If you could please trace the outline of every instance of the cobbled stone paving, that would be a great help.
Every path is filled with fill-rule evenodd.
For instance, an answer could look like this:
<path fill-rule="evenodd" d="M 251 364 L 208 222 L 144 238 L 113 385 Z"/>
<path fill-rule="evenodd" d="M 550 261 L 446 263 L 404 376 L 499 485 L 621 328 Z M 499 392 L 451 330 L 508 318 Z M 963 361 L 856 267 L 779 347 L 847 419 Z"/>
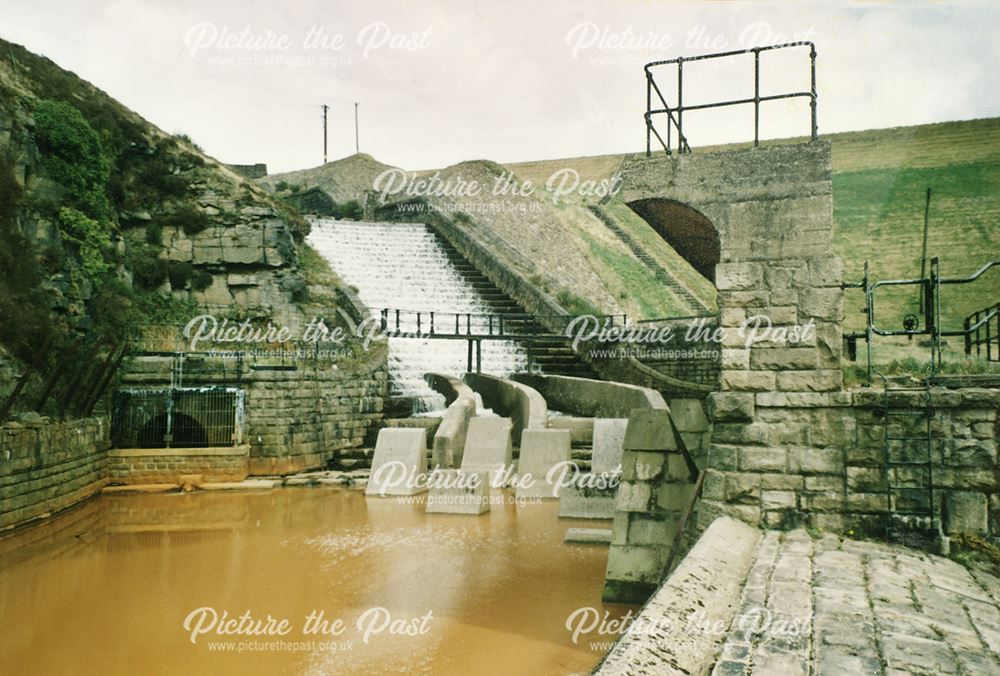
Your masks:
<path fill-rule="evenodd" d="M 746 674 L 793 676 L 798 674 L 827 676 L 927 674 L 1000 675 L 1000 579 L 986 573 L 974 572 L 951 560 L 903 547 L 841 539 L 830 534 L 816 540 L 800 530 L 786 533 L 771 531 L 764 536 L 712 675 L 731 676 Z"/>

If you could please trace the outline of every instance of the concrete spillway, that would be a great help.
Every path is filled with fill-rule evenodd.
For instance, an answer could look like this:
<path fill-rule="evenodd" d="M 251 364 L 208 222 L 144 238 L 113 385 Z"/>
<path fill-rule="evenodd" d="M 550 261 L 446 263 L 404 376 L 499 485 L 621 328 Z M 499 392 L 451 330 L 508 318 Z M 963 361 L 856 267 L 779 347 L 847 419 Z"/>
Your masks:
<path fill-rule="evenodd" d="M 423 224 L 373 223 L 314 219 L 308 241 L 330 264 L 346 283 L 356 288 L 363 303 L 373 310 L 383 308 L 442 313 L 496 313 L 495 303 L 457 267 L 437 236 Z M 389 338 L 389 364 L 394 396 L 411 398 L 419 412 L 444 409 L 444 400 L 423 381 L 423 374 L 429 371 L 460 376 L 467 369 L 467 344 L 460 340 L 420 340 L 408 338 Z M 528 363 L 526 347 L 513 341 L 485 341 L 482 346 L 482 370 L 495 375 L 505 375 L 525 369 Z M 401 329 L 416 330 L 416 325 L 409 326 L 404 312 Z"/>

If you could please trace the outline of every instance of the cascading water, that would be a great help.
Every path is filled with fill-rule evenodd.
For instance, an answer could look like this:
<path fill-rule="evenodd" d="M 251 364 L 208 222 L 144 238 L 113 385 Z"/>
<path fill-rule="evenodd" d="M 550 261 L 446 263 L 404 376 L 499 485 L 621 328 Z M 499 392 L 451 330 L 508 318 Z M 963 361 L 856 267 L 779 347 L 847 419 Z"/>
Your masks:
<path fill-rule="evenodd" d="M 390 308 L 404 310 L 400 317 L 400 328 L 405 331 L 417 331 L 415 312 L 436 313 L 440 320 L 454 322 L 454 313 L 490 314 L 491 310 L 488 303 L 454 266 L 435 235 L 424 224 L 366 223 L 314 218 L 308 241 L 330 264 L 346 283 L 356 288 L 363 303 L 370 308 Z M 459 376 L 467 369 L 467 344 L 465 340 L 389 338 L 389 365 L 394 395 L 412 399 L 419 413 L 444 409 L 444 399 L 422 379 L 427 371 Z M 528 362 L 526 350 L 516 341 L 490 341 L 482 343 L 482 371 L 504 376 L 525 368 Z M 472 317 L 473 329 L 485 321 L 485 317 Z"/>

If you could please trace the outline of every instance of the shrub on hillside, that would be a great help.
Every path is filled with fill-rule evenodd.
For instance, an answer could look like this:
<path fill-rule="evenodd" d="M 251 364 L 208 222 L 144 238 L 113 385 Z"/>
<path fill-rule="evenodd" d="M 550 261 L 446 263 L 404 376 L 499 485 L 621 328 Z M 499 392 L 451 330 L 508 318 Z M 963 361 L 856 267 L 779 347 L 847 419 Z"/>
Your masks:
<path fill-rule="evenodd" d="M 77 108 L 63 101 L 41 100 L 34 110 L 35 138 L 42 155 L 42 164 L 48 177 L 66 190 L 69 204 L 91 218 L 107 220 L 110 216 L 110 207 L 107 193 L 111 162 L 102 145 L 99 134 L 93 129 Z"/>
<path fill-rule="evenodd" d="M 184 204 L 174 208 L 171 212 L 164 216 L 160 219 L 164 224 L 181 228 L 187 235 L 193 235 L 203 231 L 211 225 L 211 218 L 202 210 L 190 204 Z"/>
<path fill-rule="evenodd" d="M 168 279 L 169 271 L 169 265 L 167 261 L 156 257 L 148 252 L 135 257 L 132 261 L 132 270 L 134 283 L 142 289 L 151 290 L 157 289 Z"/>

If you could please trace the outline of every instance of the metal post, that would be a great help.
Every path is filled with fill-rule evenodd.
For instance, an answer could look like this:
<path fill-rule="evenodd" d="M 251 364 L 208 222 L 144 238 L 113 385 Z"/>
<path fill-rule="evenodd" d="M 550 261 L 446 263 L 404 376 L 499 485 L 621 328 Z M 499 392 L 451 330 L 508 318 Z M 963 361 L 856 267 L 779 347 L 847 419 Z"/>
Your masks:
<path fill-rule="evenodd" d="M 468 338 L 467 343 L 467 372 L 473 372 L 473 340 Z"/>
<path fill-rule="evenodd" d="M 322 104 L 323 120 L 323 163 L 326 164 L 328 159 L 327 150 L 327 118 L 329 106 L 325 104 Z"/>
<path fill-rule="evenodd" d="M 644 71 L 646 75 L 647 93 L 646 99 L 647 101 L 647 114 L 645 119 L 646 123 L 646 157 L 651 158 L 651 124 L 652 124 L 650 115 L 651 105 L 651 93 L 652 89 L 651 80 L 651 74 L 648 69 Z"/>
<path fill-rule="evenodd" d="M 684 149 L 684 137 L 682 129 L 683 101 L 683 57 L 679 57 L 677 62 L 678 68 L 678 86 L 677 109 L 678 146 L 679 153 L 683 153 Z"/>
<path fill-rule="evenodd" d="M 940 319 L 940 287 L 939 258 L 935 257 L 931 259 L 932 290 L 933 290 L 932 302 L 934 322 L 934 326 L 932 332 L 932 374 L 941 366 L 941 349 L 940 340 L 941 336 Z"/>
<path fill-rule="evenodd" d="M 430 311 L 430 334 L 433 335 L 435 331 L 434 317 L 435 315 L 434 311 Z"/>
<path fill-rule="evenodd" d="M 972 340 L 970 327 L 972 322 L 972 317 L 966 317 L 963 325 L 964 329 L 964 351 L 966 356 L 971 356 L 971 350 Z M 978 320 L 978 312 L 976 318 Z"/>
<path fill-rule="evenodd" d="M 873 368 L 872 364 L 873 354 L 873 321 L 872 317 L 873 307 L 872 291 L 870 287 L 869 278 L 869 263 L 865 260 L 864 267 L 863 285 L 866 302 L 865 314 L 866 312 L 866 342 L 867 364 L 867 384 L 871 386 Z"/>
<path fill-rule="evenodd" d="M 990 343 L 991 340 L 990 335 L 990 323 L 986 321 L 986 361 L 993 361 L 993 347 Z"/>
<path fill-rule="evenodd" d="M 816 52 L 813 46 L 810 51 L 811 71 L 811 95 L 810 99 L 811 111 L 811 139 L 815 141 L 818 137 L 817 114 L 816 68 Z"/>
<path fill-rule="evenodd" d="M 481 372 L 481 365 L 482 359 L 481 348 L 482 340 L 476 340 L 476 372 L 479 373 Z"/>
<path fill-rule="evenodd" d="M 759 127 L 760 93 L 760 72 L 759 49 L 754 49 L 754 139 L 754 147 L 758 147 L 759 143 Z"/>

